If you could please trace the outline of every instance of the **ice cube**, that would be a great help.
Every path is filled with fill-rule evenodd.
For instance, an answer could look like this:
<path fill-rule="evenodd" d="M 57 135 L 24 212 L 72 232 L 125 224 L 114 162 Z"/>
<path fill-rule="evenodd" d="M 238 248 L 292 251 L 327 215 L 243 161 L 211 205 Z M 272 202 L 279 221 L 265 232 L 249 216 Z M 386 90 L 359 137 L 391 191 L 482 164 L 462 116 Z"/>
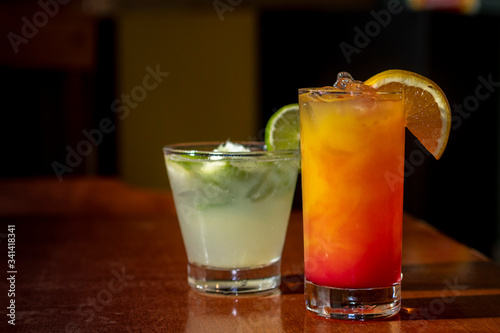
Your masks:
<path fill-rule="evenodd" d="M 205 161 L 201 166 L 200 170 L 202 174 L 210 176 L 218 173 L 226 171 L 225 169 L 228 167 L 229 163 L 224 161 Z"/>
<path fill-rule="evenodd" d="M 270 171 L 264 173 L 254 180 L 256 180 L 255 184 L 247 194 L 246 197 L 253 201 L 260 201 L 266 198 L 273 193 L 276 186 L 275 182 L 270 179 Z"/>
<path fill-rule="evenodd" d="M 353 79 L 353 78 L 349 73 L 345 72 L 341 72 L 337 74 L 337 79 L 333 86 L 338 89 L 345 90 L 348 86 L 352 86 L 349 88 L 353 89 L 352 85 L 354 84 L 354 86 L 363 85 L 362 81 L 357 81 Z"/>

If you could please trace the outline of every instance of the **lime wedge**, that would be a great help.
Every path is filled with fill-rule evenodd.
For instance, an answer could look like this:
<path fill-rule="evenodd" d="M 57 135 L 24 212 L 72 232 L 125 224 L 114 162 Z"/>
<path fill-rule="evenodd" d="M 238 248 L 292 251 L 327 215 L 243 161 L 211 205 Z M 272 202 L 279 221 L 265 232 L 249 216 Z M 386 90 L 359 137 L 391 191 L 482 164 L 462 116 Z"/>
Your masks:
<path fill-rule="evenodd" d="M 265 133 L 265 142 L 268 150 L 277 150 L 300 149 L 300 134 L 299 111 L 299 107 L 297 103 L 284 106 L 271 116 L 266 126 Z"/>

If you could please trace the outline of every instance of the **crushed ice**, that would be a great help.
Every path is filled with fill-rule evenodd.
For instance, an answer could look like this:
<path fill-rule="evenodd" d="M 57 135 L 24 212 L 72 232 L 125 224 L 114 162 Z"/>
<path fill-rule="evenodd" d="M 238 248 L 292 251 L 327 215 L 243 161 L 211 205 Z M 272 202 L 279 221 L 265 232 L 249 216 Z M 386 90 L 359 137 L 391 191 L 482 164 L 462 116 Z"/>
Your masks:
<path fill-rule="evenodd" d="M 231 142 L 229 139 L 219 145 L 214 151 L 215 152 L 235 153 L 236 152 L 248 152 L 252 151 L 248 148 L 240 144 Z"/>

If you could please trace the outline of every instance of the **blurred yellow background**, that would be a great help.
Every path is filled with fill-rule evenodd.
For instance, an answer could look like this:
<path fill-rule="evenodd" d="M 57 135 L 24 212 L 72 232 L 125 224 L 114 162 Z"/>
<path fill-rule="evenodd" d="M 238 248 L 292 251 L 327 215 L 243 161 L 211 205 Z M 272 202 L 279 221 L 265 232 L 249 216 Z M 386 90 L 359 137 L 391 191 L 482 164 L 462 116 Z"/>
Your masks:
<path fill-rule="evenodd" d="M 152 187 L 167 187 L 168 182 L 163 161 L 162 147 L 167 144 L 178 142 L 240 140 L 255 139 L 260 114 L 258 107 L 257 78 L 258 74 L 256 48 L 257 17 L 252 9 L 244 8 L 227 15 L 222 23 L 213 10 L 181 8 L 148 10 L 126 10 L 119 13 L 117 23 L 118 99 L 121 93 L 130 94 L 136 85 L 141 85 L 148 66 L 169 73 L 157 87 L 147 92 L 147 96 L 119 123 L 118 143 L 119 155 L 118 168 L 120 176 L 127 182 L 137 185 Z"/>

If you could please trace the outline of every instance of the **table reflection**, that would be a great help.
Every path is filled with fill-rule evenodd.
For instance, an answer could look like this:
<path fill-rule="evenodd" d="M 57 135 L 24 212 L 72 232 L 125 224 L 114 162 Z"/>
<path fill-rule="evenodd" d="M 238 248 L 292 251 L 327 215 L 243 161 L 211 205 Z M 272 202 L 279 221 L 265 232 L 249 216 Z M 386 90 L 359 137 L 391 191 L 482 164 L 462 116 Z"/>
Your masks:
<path fill-rule="evenodd" d="M 328 319 L 322 318 L 309 312 L 305 317 L 304 324 L 304 328 L 303 332 L 308 333 L 339 332 L 369 332 L 377 330 L 377 327 L 380 327 L 380 322 L 387 322 L 383 327 L 383 331 L 390 333 L 398 333 L 402 331 L 400 316 L 397 314 L 391 317 L 382 319 L 377 319 L 365 321 L 332 319 Z"/>
<path fill-rule="evenodd" d="M 213 332 L 219 332 L 228 331 L 245 333 L 246 332 L 255 332 L 264 328 L 275 329 L 282 327 L 281 318 L 281 293 L 279 290 L 263 294 L 243 296 L 223 296 L 208 294 L 204 294 L 191 290 L 188 293 L 188 318 L 185 329 L 186 333 Z"/>

